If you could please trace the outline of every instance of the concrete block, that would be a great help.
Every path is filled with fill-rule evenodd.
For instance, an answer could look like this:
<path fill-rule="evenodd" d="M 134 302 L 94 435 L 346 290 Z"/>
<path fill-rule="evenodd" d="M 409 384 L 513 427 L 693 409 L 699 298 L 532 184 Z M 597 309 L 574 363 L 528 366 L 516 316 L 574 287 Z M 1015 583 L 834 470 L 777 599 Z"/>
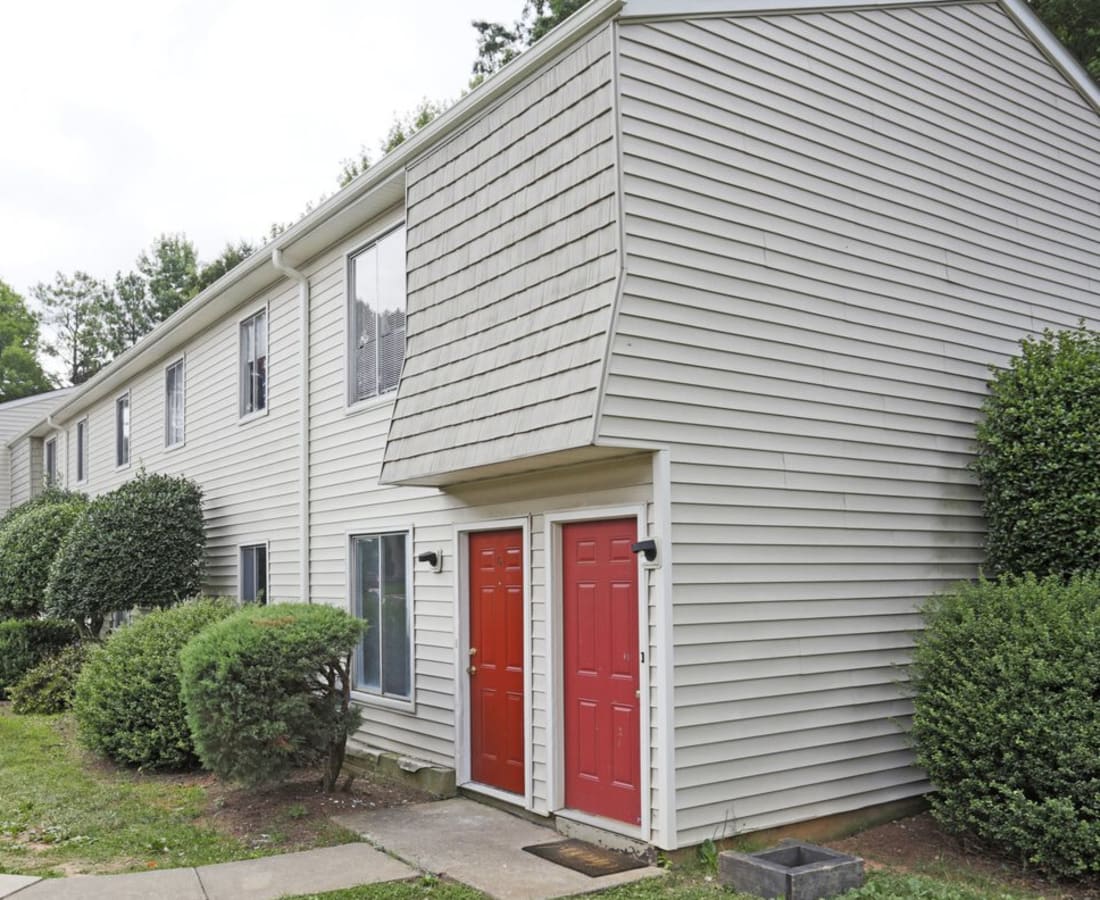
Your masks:
<path fill-rule="evenodd" d="M 751 854 L 726 851 L 719 854 L 719 878 L 722 884 L 742 892 L 765 898 L 783 898 L 787 900 L 817 900 L 836 896 L 863 884 L 863 859 L 800 841 L 790 840 L 775 848 Z"/>

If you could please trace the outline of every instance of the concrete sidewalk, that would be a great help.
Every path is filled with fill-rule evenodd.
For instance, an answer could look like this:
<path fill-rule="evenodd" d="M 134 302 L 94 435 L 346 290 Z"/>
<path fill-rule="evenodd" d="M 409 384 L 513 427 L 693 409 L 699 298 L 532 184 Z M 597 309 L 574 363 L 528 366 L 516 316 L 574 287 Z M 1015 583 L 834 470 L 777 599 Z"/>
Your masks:
<path fill-rule="evenodd" d="M 463 798 L 393 808 L 354 812 L 334 817 L 335 821 L 424 872 L 445 876 L 480 890 L 499 900 L 544 900 L 603 890 L 614 886 L 664 874 L 662 869 L 649 867 L 606 876 L 590 877 L 522 851 L 522 847 L 559 840 L 564 837 L 551 829 L 488 806 Z"/>
<path fill-rule="evenodd" d="M 198 867 L 104 876 L 78 876 L 60 879 L 40 879 L 0 875 L 0 899 L 27 900 L 274 900 L 281 897 L 321 892 L 380 882 L 405 880 L 418 874 L 414 869 L 363 842 L 290 854 Z"/>

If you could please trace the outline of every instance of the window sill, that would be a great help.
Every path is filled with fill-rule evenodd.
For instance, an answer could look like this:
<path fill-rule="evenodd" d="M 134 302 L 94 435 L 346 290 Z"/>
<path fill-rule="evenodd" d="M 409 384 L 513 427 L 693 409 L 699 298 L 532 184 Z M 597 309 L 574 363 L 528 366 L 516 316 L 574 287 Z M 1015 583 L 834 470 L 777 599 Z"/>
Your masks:
<path fill-rule="evenodd" d="M 237 425 L 242 426 L 251 423 L 251 422 L 265 418 L 268 414 L 269 410 L 269 406 L 266 406 L 262 409 L 239 416 Z"/>
<path fill-rule="evenodd" d="M 387 405 L 392 405 L 396 397 L 396 389 L 384 394 L 346 404 L 344 411 L 345 416 L 351 416 L 363 414 L 378 410 Z"/>
<path fill-rule="evenodd" d="M 413 714 L 417 711 L 414 699 L 406 700 L 378 695 L 353 689 L 351 693 L 352 700 L 362 705 L 393 710 Z"/>
<path fill-rule="evenodd" d="M 186 441 L 181 441 L 174 444 L 166 444 L 164 448 L 166 452 L 174 452 L 183 449 L 186 445 Z"/>

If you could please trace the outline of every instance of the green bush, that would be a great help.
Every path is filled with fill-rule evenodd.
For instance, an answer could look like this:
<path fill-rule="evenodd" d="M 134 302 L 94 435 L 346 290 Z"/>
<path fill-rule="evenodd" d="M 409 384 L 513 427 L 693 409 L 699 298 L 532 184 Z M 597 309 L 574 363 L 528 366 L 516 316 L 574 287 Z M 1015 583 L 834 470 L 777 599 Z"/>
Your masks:
<path fill-rule="evenodd" d="M 199 594 L 203 572 L 205 539 L 200 490 L 195 483 L 184 478 L 142 473 L 112 492 L 94 500 L 73 526 L 53 561 L 46 593 L 46 610 L 60 618 L 71 618 L 97 635 L 107 614 L 136 607 L 163 608 Z"/>
<path fill-rule="evenodd" d="M 42 610 L 51 565 L 60 545 L 86 506 L 86 501 L 81 498 L 34 505 L 0 529 L 0 618 L 36 617 Z"/>
<path fill-rule="evenodd" d="M 1082 327 L 1021 341 L 1021 355 L 993 377 L 977 434 L 977 455 L 973 466 L 983 489 L 988 527 L 989 562 L 995 573 L 1069 574 L 1100 569 L 1100 409 L 1100 333 Z"/>
<path fill-rule="evenodd" d="M 206 630 L 184 647 L 182 691 L 196 748 L 204 766 L 218 775 L 250 785 L 281 779 L 295 766 L 327 757 L 325 788 L 331 790 L 340 772 L 347 735 L 359 725 L 358 712 L 350 706 L 350 654 L 362 635 L 363 623 L 340 610 L 320 605 L 282 604 L 245 609 Z"/>
<path fill-rule="evenodd" d="M 79 674 L 73 706 L 82 743 L 117 762 L 149 768 L 183 768 L 195 763 L 195 754 L 180 693 L 180 651 L 187 642 L 206 627 L 230 614 L 235 608 L 229 600 L 201 599 L 166 610 L 154 611 L 114 633 L 103 645 L 95 649 Z"/>
<path fill-rule="evenodd" d="M 72 706 L 77 677 L 88 654 L 90 646 L 86 643 L 71 645 L 48 657 L 26 673 L 9 691 L 13 711 L 17 714 L 31 714 L 50 715 L 64 712 Z"/>
<path fill-rule="evenodd" d="M 14 619 L 0 622 L 0 699 L 6 697 L 6 689 L 15 684 L 29 671 L 47 657 L 77 640 L 80 634 L 73 623 L 66 621 L 31 619 Z"/>
<path fill-rule="evenodd" d="M 930 797 L 935 816 L 948 830 L 975 835 L 1024 861 L 1057 875 L 1076 876 L 1100 872 L 1100 573 L 1063 581 L 1053 576 L 1040 580 L 1033 576 L 967 585 L 925 604 L 926 629 L 918 640 L 912 672 L 916 692 L 913 736 L 919 761 L 939 790 Z"/>
<path fill-rule="evenodd" d="M 86 502 L 88 498 L 85 494 L 61 488 L 55 485 L 49 485 L 37 495 L 25 502 L 8 510 L 0 519 L 0 531 L 13 521 L 26 513 L 45 505 L 57 503 L 80 502 Z"/>

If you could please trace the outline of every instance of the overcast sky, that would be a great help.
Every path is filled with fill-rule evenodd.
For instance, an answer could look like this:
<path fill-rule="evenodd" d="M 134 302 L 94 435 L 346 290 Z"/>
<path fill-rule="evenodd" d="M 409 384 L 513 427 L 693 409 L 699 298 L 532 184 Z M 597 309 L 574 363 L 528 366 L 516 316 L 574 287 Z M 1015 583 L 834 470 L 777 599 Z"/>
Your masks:
<path fill-rule="evenodd" d="M 523 0 L 411 0 L 396 3 L 373 0 L 312 0 L 308 3 L 265 0 L 36 0 L 2 4 L 0 29 L 4 36 L 0 69 L 0 277 L 29 299 L 34 283 L 51 280 L 55 271 L 83 270 L 104 279 L 131 268 L 138 253 L 162 232 L 185 232 L 197 245 L 201 259 L 213 258 L 229 240 L 261 238 L 273 222 L 295 220 L 309 202 L 335 190 L 341 161 L 366 144 L 373 156 L 395 115 L 411 109 L 423 98 L 456 98 L 468 81 L 476 47 L 472 18 L 511 21 L 519 15 Z"/>

